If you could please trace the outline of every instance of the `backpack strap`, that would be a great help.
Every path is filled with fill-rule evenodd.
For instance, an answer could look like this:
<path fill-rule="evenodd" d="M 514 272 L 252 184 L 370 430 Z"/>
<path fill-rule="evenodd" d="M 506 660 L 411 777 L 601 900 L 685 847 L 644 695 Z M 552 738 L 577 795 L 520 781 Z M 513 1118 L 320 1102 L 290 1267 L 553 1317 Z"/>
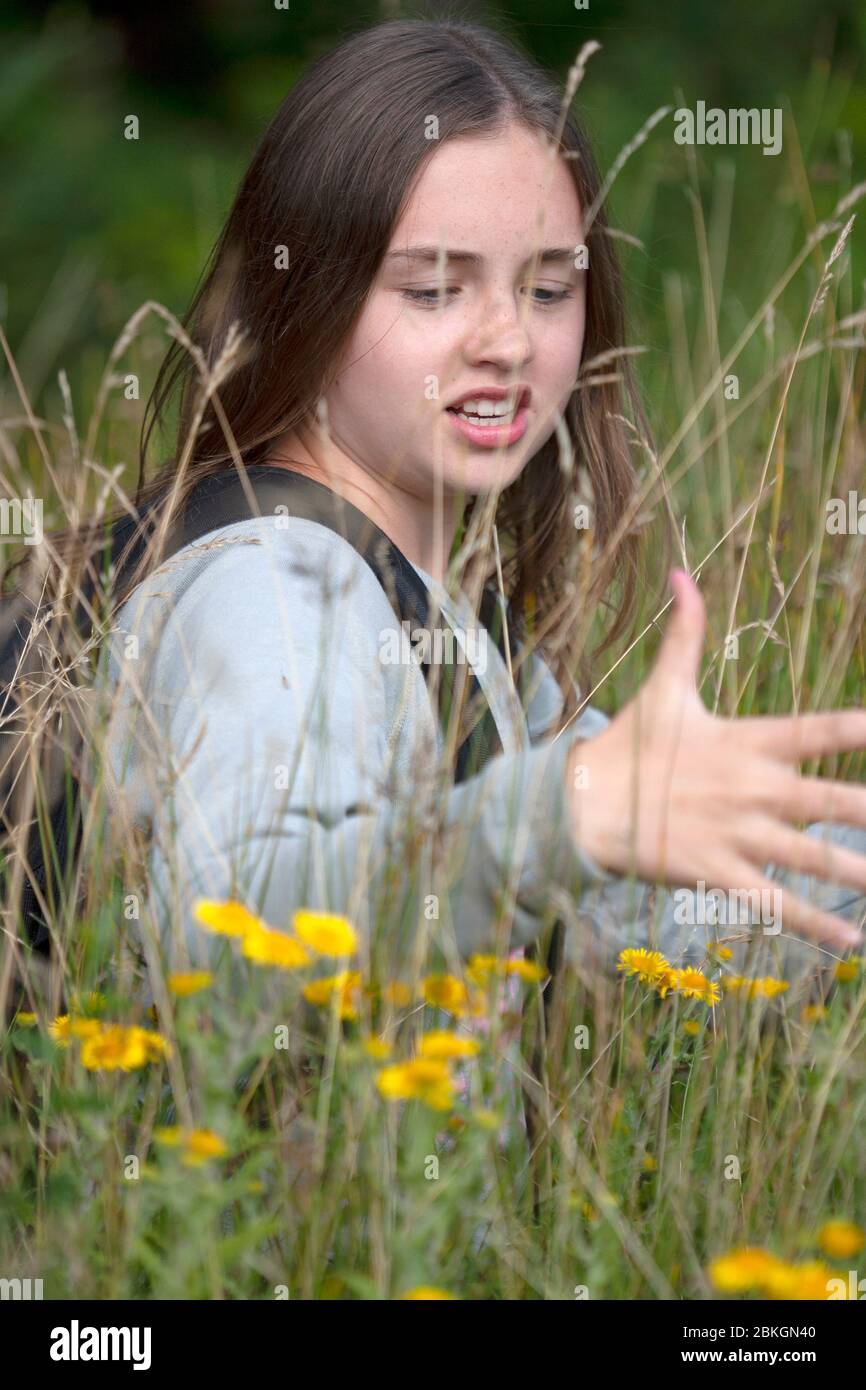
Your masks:
<path fill-rule="evenodd" d="M 182 514 L 175 522 L 166 541 L 165 558 L 215 530 L 258 516 L 289 515 L 311 520 L 339 534 L 359 553 L 374 573 L 400 621 L 408 621 L 413 628 L 428 626 L 430 596 L 420 576 L 399 548 L 365 514 L 328 487 L 296 471 L 281 467 L 261 464 L 245 466 L 245 479 L 234 468 L 204 477 L 194 485 Z M 503 750 L 499 733 L 474 671 L 466 664 L 465 712 L 481 714 L 457 749 L 454 780 L 461 781 L 479 771 L 489 758 Z M 456 664 L 450 663 L 442 670 L 439 685 L 439 713 L 446 724 L 456 676 Z M 501 613 L 495 594 L 486 590 L 481 607 L 492 618 L 498 611 L 500 621 L 492 636 L 505 658 Z M 433 668 L 428 659 L 419 663 L 429 684 Z M 115 555 L 119 554 L 125 539 L 120 535 Z"/>
<path fill-rule="evenodd" d="M 203 478 L 195 484 L 180 518 L 176 519 L 165 544 L 164 559 L 216 529 L 259 516 L 285 514 L 312 520 L 344 536 L 374 572 L 401 622 L 407 619 L 414 627 L 427 627 L 430 597 L 420 576 L 396 545 L 364 514 L 326 486 L 290 469 L 265 465 L 247 465 L 243 480 L 235 468 Z M 472 668 L 466 665 L 466 713 L 480 710 L 480 716 L 457 748 L 455 776 L 458 783 L 476 772 L 503 747 L 492 714 Z M 159 498 L 137 515 L 114 522 L 109 539 L 110 587 L 116 588 L 125 573 L 133 570 L 146 551 L 149 517 Z M 49 842 L 61 875 L 80 842 L 82 830 L 77 785 L 74 781 L 71 826 L 66 790 L 52 803 Z M 38 906 L 36 893 L 28 878 L 23 888 L 21 910 L 30 943 L 38 952 L 49 953 L 49 932 Z M 493 590 L 483 591 L 479 617 L 507 661 L 501 606 Z M 38 826 L 31 831 L 28 859 L 40 888 L 45 889 L 49 873 L 54 879 L 55 865 L 46 863 Z M 37 613 L 35 605 L 15 627 L 4 663 L 12 674 L 19 650 Z M 455 677 L 455 665 L 445 665 L 439 685 L 439 714 L 445 726 Z M 83 632 L 91 626 L 85 602 L 76 605 L 73 618 Z M 87 578 L 82 585 L 86 599 L 93 599 L 93 581 Z M 433 667 L 428 659 L 419 663 L 429 684 Z M 127 551 L 122 567 L 119 558 Z"/>

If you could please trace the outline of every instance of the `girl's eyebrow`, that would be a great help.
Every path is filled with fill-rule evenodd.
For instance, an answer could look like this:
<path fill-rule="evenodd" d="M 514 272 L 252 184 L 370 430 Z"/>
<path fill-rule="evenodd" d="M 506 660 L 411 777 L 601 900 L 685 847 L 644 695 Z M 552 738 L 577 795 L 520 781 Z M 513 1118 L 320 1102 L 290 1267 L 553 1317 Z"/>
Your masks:
<path fill-rule="evenodd" d="M 439 257 L 439 249 L 433 246 L 417 246 L 408 249 L 388 252 L 384 260 L 391 261 L 400 259 L 409 261 L 416 260 L 435 263 Z M 576 247 L 551 247 L 543 250 L 537 255 L 528 255 L 524 265 L 536 259 L 544 263 L 560 263 L 566 261 L 573 263 Z M 461 263 L 480 267 L 484 262 L 484 258 L 476 252 L 451 250 L 443 252 L 445 261 Z"/>

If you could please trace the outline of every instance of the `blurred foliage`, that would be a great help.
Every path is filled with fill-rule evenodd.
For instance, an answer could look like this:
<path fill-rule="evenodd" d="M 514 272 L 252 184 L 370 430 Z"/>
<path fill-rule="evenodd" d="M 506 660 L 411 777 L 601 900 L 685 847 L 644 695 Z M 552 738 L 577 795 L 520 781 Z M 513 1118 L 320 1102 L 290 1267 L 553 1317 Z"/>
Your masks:
<path fill-rule="evenodd" d="M 349 33 L 393 14 L 436 16 L 438 4 L 384 1 L 355 8 L 332 0 L 292 0 L 285 10 L 268 1 L 196 0 L 186 4 L 14 3 L 0 3 L 0 318 L 35 409 L 55 421 L 63 410 L 57 372 L 66 369 L 75 407 L 86 415 L 109 350 L 130 315 L 149 298 L 182 315 L 198 280 L 259 135 L 293 81 L 315 57 Z M 817 222 L 862 175 L 866 130 L 866 89 L 860 69 L 866 12 L 859 0 L 768 0 L 696 6 L 689 0 L 650 7 L 632 0 L 592 0 L 584 11 L 563 0 L 515 0 L 507 6 L 469 1 L 446 9 L 468 19 L 499 22 L 563 78 L 584 42 L 597 38 L 603 49 L 593 57 L 576 102 L 604 172 L 655 110 L 683 105 L 782 107 L 786 134 L 781 155 L 768 159 L 757 146 L 685 149 L 674 142 L 671 114 L 656 127 L 618 175 L 607 206 L 613 223 L 643 244 L 621 241 L 632 313 L 628 341 L 649 346 L 637 365 L 662 433 L 682 418 L 683 382 L 676 383 L 674 333 L 681 328 L 685 345 L 708 330 L 724 349 L 732 342 Z M 153 322 L 128 352 L 129 370 L 141 372 L 144 399 L 166 342 L 164 325 Z M 720 280 L 717 321 L 705 327 L 699 246 L 704 234 Z M 776 308 L 779 344 L 797 339 L 804 299 L 820 270 L 819 252 L 788 323 L 784 301 Z M 20 414 L 20 404 L 0 358 L 0 395 L 6 416 Z M 865 271 L 862 237 L 851 238 L 852 282 L 857 287 Z M 124 139 L 124 119 L 133 112 L 141 121 L 138 141 Z M 743 358 L 761 371 L 759 342 Z"/>

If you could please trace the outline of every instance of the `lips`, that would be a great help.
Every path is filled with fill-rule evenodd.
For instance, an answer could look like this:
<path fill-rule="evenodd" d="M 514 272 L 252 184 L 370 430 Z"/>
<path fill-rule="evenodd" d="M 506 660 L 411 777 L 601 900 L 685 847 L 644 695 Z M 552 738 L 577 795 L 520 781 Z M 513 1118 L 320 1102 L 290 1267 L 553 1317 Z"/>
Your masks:
<path fill-rule="evenodd" d="M 472 447 L 486 450 L 508 448 L 515 444 L 523 437 L 527 428 L 528 413 L 526 406 L 520 406 L 510 421 L 507 417 L 500 423 L 476 423 L 459 414 L 457 409 L 448 408 L 455 429 Z"/>

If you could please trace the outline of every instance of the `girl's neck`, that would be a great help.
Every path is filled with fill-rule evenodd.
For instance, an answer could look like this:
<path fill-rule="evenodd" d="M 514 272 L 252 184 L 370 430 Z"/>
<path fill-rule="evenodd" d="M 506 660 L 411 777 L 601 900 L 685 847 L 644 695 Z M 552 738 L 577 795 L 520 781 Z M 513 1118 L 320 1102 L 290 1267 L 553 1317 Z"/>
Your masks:
<path fill-rule="evenodd" d="M 419 497 L 368 471 L 335 447 L 331 447 L 327 467 L 315 448 L 307 445 L 295 431 L 276 442 L 266 461 L 271 466 L 287 467 L 325 485 L 348 501 L 378 526 L 408 559 L 440 582 L 444 582 L 458 519 L 457 500 L 444 495 L 438 501 L 434 496 Z"/>

